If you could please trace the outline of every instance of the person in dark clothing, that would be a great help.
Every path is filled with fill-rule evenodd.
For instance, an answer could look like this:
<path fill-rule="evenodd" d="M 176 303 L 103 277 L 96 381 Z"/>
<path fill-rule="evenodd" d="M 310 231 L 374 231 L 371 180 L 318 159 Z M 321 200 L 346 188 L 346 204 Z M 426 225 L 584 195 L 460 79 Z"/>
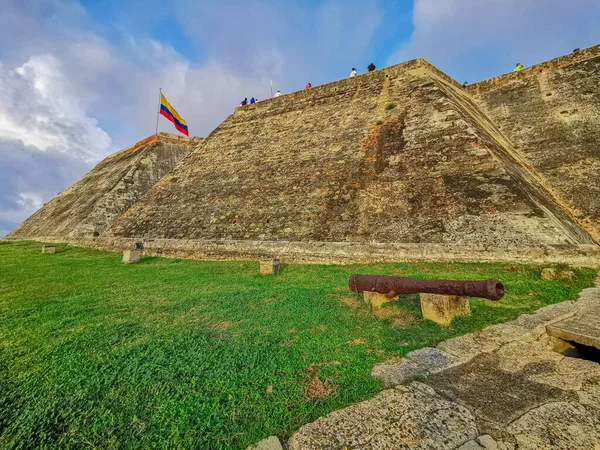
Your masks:
<path fill-rule="evenodd" d="M 254 104 L 255 102 L 255 100 L 253 96 L 250 100 L 250 104 Z"/>
<path fill-rule="evenodd" d="M 241 102 L 240 106 L 244 106 L 248 104 L 248 99 L 246 98 Z"/>
<path fill-rule="evenodd" d="M 376 66 L 372 63 L 371 62 L 367 68 L 367 71 L 370 72 L 374 71 L 376 68 Z"/>

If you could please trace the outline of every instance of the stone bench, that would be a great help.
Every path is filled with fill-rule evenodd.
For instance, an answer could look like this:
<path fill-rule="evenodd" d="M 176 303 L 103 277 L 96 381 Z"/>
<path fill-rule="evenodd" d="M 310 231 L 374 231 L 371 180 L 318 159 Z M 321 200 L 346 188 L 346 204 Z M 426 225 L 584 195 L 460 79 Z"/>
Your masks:
<path fill-rule="evenodd" d="M 42 247 L 42 254 L 55 254 L 56 252 L 56 247 L 51 245 L 45 245 L 43 246 Z"/>

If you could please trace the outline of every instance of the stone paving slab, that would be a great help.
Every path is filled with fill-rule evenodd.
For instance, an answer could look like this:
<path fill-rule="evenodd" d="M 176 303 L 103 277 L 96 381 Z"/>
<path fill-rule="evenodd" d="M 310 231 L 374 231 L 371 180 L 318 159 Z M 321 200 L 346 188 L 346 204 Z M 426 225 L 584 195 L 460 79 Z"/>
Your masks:
<path fill-rule="evenodd" d="M 289 450 L 312 449 L 375 449 L 379 450 L 394 449 L 453 449 L 478 436 L 474 418 L 467 409 L 440 396 L 430 387 L 421 383 L 414 382 L 409 385 L 383 391 L 373 399 L 332 413 L 328 416 L 302 427 L 289 441 Z"/>
<path fill-rule="evenodd" d="M 569 400 L 577 400 L 575 395 L 549 385 L 530 380 L 524 371 L 516 372 L 508 372 L 500 368 L 500 358 L 496 355 L 482 354 L 469 362 L 428 377 L 427 382 L 439 393 L 464 405 L 479 419 L 501 426 L 505 426 L 531 409 L 542 405 L 550 401 Z"/>
<path fill-rule="evenodd" d="M 596 306 L 584 309 L 571 318 L 557 322 L 547 327 L 547 331 L 549 335 L 568 341 L 593 347 L 600 349 L 600 304 Z"/>

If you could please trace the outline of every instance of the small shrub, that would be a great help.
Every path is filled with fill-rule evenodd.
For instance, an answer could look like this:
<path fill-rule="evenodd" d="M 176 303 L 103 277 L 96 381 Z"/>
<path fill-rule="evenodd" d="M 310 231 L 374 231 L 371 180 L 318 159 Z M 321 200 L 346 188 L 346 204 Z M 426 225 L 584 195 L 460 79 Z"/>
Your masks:
<path fill-rule="evenodd" d="M 379 125 L 383 125 L 383 121 L 379 120 L 376 122 L 376 125 L 381 126 Z"/>
<path fill-rule="evenodd" d="M 396 105 L 392 103 L 391 103 L 386 106 L 386 110 L 389 110 L 387 111 L 394 109 Z"/>

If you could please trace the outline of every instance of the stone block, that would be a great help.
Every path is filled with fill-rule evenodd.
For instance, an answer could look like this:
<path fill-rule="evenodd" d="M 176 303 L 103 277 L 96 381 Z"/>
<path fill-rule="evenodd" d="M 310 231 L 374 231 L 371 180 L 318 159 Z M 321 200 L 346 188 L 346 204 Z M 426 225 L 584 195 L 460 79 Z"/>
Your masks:
<path fill-rule="evenodd" d="M 430 320 L 442 325 L 449 325 L 454 318 L 458 316 L 467 316 L 471 315 L 469 301 L 468 297 L 449 295 L 429 294 L 421 293 L 420 296 L 421 307 L 423 318 Z"/>
<path fill-rule="evenodd" d="M 278 273 L 280 269 L 280 261 L 277 259 L 268 259 L 260 261 L 260 275 L 273 275 Z"/>
<path fill-rule="evenodd" d="M 427 374 L 427 370 L 425 368 L 413 361 L 406 358 L 395 364 L 386 364 L 386 363 L 375 365 L 371 373 L 371 376 L 382 379 L 385 388 L 393 387 L 411 380 L 418 376 Z"/>
<path fill-rule="evenodd" d="M 437 348 L 426 347 L 408 353 L 405 358 L 414 362 L 425 369 L 429 373 L 437 373 L 462 363 L 463 361 L 459 358 L 445 352 Z"/>
<path fill-rule="evenodd" d="M 276 436 L 271 436 L 264 439 L 255 444 L 248 447 L 247 450 L 284 450 L 279 440 Z"/>
<path fill-rule="evenodd" d="M 42 254 L 55 254 L 56 252 L 56 248 L 55 246 L 45 245 L 43 246 L 42 247 Z"/>
<path fill-rule="evenodd" d="M 476 441 L 472 440 L 470 440 L 459 447 L 455 450 L 484 450 Z"/>
<path fill-rule="evenodd" d="M 385 295 L 377 292 L 372 292 L 364 291 L 363 294 L 365 303 L 370 303 L 373 309 L 377 309 L 381 308 L 382 304 L 391 301 Z"/>
<path fill-rule="evenodd" d="M 489 435 L 482 435 L 477 438 L 477 442 L 484 448 L 487 450 L 498 450 L 498 445 L 496 441 Z"/>
<path fill-rule="evenodd" d="M 123 254 L 123 258 L 122 262 L 126 264 L 135 264 L 140 262 L 141 252 L 140 250 L 124 250 Z"/>

